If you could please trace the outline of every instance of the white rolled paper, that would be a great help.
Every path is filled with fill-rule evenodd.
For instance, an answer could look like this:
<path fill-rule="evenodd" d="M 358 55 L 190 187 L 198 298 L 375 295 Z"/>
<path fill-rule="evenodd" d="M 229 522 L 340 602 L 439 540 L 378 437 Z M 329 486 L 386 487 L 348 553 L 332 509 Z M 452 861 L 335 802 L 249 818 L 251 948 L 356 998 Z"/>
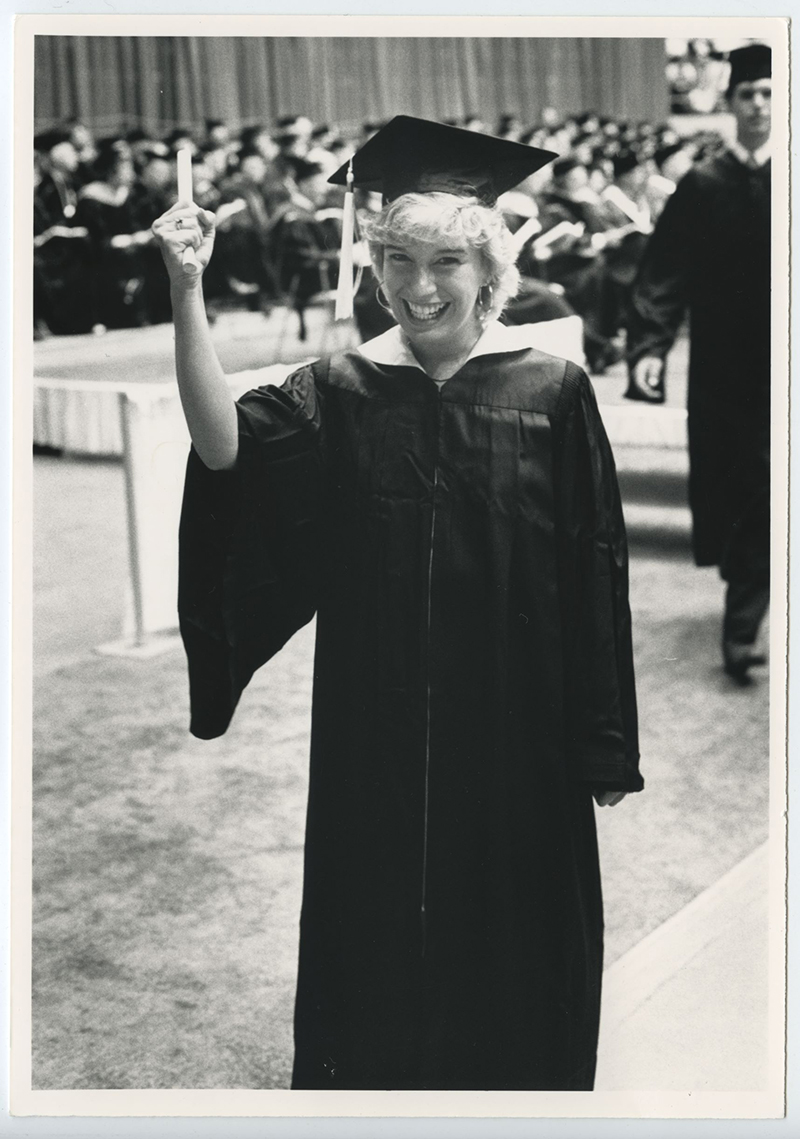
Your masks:
<path fill-rule="evenodd" d="M 177 152 L 177 167 L 178 201 L 180 205 L 190 205 L 193 200 L 192 169 L 192 158 L 190 148 L 182 147 Z M 193 274 L 200 269 L 192 247 L 188 246 L 184 250 L 182 257 L 182 263 L 185 270 Z"/>
<path fill-rule="evenodd" d="M 193 200 L 192 171 L 191 151 L 187 146 L 177 150 L 177 167 L 178 201 L 182 204 L 190 204 Z"/>

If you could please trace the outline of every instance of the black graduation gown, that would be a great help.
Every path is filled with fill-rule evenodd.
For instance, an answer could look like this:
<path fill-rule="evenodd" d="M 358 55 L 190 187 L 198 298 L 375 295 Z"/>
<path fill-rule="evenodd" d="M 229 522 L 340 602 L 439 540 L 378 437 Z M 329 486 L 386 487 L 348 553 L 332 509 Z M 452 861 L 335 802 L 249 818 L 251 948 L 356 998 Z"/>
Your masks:
<path fill-rule="evenodd" d="M 221 262 L 220 275 L 227 289 L 241 293 L 241 285 L 258 287 L 251 295 L 255 304 L 278 295 L 279 290 L 271 243 L 271 232 L 274 222 L 263 191 L 259 186 L 239 176 L 234 176 L 224 182 L 221 188 L 221 205 L 242 200 L 246 208 L 232 215 L 218 227 L 216 241 L 217 251 L 215 255 Z"/>
<path fill-rule="evenodd" d="M 120 201 L 106 182 L 98 181 L 84 186 L 79 195 L 76 218 L 89 230 L 92 252 L 91 294 L 94 320 L 111 328 L 138 327 L 147 322 L 146 303 L 144 294 L 145 268 L 141 245 L 117 248 L 112 245 L 112 239 L 119 235 L 129 235 L 137 232 L 139 222 L 133 190 Z"/>
<path fill-rule="evenodd" d="M 688 401 L 690 484 L 694 551 L 697 565 L 720 565 L 725 577 L 756 576 L 768 585 L 769 569 L 770 263 L 770 164 L 751 171 L 729 151 L 688 171 L 668 201 L 647 247 L 634 290 L 628 336 L 630 365 L 646 355 L 666 356 L 688 307 L 691 337 Z M 749 537 L 742 541 L 743 523 Z"/>
<path fill-rule="evenodd" d="M 640 790 L 625 537 L 613 462 L 588 378 L 571 363 L 527 349 L 475 357 L 440 389 L 415 367 L 376 364 L 354 351 L 297 371 L 282 388 L 260 388 L 239 400 L 240 452 L 236 470 L 213 474 L 191 455 L 182 518 L 180 608 L 190 670 L 193 733 L 205 738 L 223 733 L 249 674 L 317 610 L 310 777 L 292 1087 L 318 1089 L 590 1089 L 594 1078 L 602 965 L 603 915 L 591 789 Z"/>
<path fill-rule="evenodd" d="M 138 253 L 144 279 L 143 292 L 144 307 L 148 322 L 155 324 L 170 321 L 172 317 L 169 279 L 160 250 L 154 240 L 139 248 Z M 133 186 L 131 209 L 134 231 L 145 231 L 172 205 L 173 195 L 169 190 L 148 189 L 141 182 Z M 204 281 L 204 295 L 209 296 L 208 281 Z"/>
<path fill-rule="evenodd" d="M 299 339 L 304 340 L 307 334 L 304 312 L 313 296 L 335 290 L 338 280 L 339 256 L 341 245 L 341 210 L 316 211 L 290 206 L 277 221 L 271 236 L 271 242 L 278 278 L 286 302 L 291 304 L 300 316 Z"/>
<path fill-rule="evenodd" d="M 563 286 L 570 301 L 583 316 L 588 302 L 594 294 L 586 282 L 595 275 L 601 263 L 591 245 L 591 236 L 596 233 L 605 232 L 612 227 L 607 206 L 599 200 L 576 200 L 555 192 L 543 195 L 540 216 L 544 235 L 562 222 L 584 225 L 586 232 L 580 237 L 562 238 L 553 246 L 553 256 L 544 264 L 548 279 Z M 534 275 L 541 267 L 523 251 L 522 268 Z"/>
<path fill-rule="evenodd" d="M 91 280 L 90 240 L 85 236 L 53 236 L 34 250 L 34 309 L 36 318 L 44 320 L 49 330 L 56 334 L 77 334 L 90 331 L 93 321 L 91 306 L 86 302 Z M 45 174 L 34 193 L 34 234 L 39 236 L 54 226 L 76 229 L 81 223 L 76 217 L 76 194 L 73 185 L 62 175 Z"/>
<path fill-rule="evenodd" d="M 578 200 L 553 192 L 544 196 L 540 216 L 544 234 L 563 222 L 582 224 L 586 228 L 583 236 L 561 239 L 554 243 L 552 256 L 548 261 L 538 263 L 524 251 L 520 261 L 521 270 L 535 276 L 544 271 L 548 280 L 563 286 L 568 304 L 583 318 L 585 354 L 593 371 L 601 372 L 611 357 L 612 347 L 609 341 L 617 331 L 619 306 L 613 281 L 609 275 L 606 254 L 595 251 L 591 241 L 593 235 L 610 231 L 621 224 L 618 211 L 607 202 L 600 199 Z"/>

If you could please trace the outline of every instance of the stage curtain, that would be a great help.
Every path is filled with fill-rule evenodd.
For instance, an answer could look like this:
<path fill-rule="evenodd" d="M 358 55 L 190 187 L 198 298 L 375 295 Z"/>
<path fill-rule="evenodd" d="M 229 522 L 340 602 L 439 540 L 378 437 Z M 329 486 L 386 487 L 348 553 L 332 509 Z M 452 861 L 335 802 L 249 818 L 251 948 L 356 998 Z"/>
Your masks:
<path fill-rule="evenodd" d="M 38 131 L 76 114 L 101 136 L 138 126 L 160 134 L 176 126 L 199 125 L 205 117 L 220 117 L 235 127 L 259 121 L 271 124 L 280 115 L 303 112 L 316 121 L 338 123 L 344 131 L 357 130 L 361 121 L 405 113 L 437 118 L 453 118 L 476 112 L 491 128 L 501 112 L 515 112 L 527 123 L 535 122 L 546 105 L 566 114 L 588 109 L 624 118 L 663 120 L 668 111 L 663 39 L 517 38 L 125 37 L 37 36 L 35 43 L 35 118 Z"/>

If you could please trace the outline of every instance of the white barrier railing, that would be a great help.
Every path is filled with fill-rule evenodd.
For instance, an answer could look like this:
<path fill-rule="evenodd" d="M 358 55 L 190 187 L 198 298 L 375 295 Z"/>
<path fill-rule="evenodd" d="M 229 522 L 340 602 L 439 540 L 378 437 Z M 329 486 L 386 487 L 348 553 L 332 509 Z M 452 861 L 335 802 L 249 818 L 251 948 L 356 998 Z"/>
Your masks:
<path fill-rule="evenodd" d="M 147 656 L 172 643 L 163 636 L 177 630 L 178 527 L 189 439 L 176 383 L 123 383 L 65 380 L 50 377 L 35 379 L 35 406 L 40 413 L 34 436 L 35 443 L 97 454 L 121 455 L 123 461 L 129 571 L 123 610 L 121 639 L 98 648 L 104 653 Z M 234 397 L 255 386 L 281 382 L 298 364 L 276 365 L 227 377 Z M 57 411 L 71 406 L 74 411 L 59 422 Z M 82 421 L 79 409 L 94 408 Z M 41 410 L 49 403 L 46 419 Z"/>

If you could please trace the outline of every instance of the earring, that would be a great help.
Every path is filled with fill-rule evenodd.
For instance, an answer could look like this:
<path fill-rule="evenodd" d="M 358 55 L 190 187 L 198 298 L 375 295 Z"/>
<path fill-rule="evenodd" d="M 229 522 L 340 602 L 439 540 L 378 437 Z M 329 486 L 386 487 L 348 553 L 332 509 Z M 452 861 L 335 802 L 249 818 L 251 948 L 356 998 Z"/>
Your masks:
<path fill-rule="evenodd" d="M 491 309 L 493 302 L 493 286 L 487 283 L 480 288 L 478 296 L 478 302 L 481 308 L 483 308 L 487 316 Z M 485 291 L 488 291 L 488 298 L 485 297 Z"/>
<path fill-rule="evenodd" d="M 386 311 L 392 313 L 391 307 L 382 291 L 382 285 L 379 284 L 376 291 L 376 298 L 380 306 Z"/>

